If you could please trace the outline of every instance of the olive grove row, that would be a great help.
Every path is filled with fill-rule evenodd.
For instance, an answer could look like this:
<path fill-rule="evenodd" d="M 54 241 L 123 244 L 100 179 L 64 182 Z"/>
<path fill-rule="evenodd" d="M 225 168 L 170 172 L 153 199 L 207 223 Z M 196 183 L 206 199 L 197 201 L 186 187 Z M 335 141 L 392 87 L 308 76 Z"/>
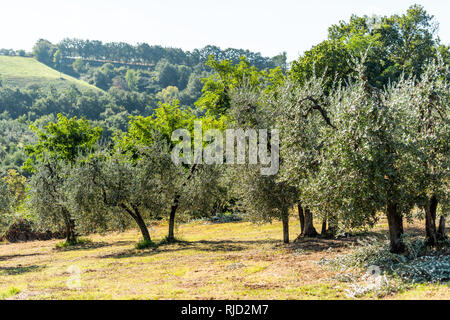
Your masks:
<path fill-rule="evenodd" d="M 177 101 L 161 104 L 150 117 L 135 116 L 130 121 L 127 132 L 116 135 L 112 143 L 101 142 L 101 128 L 93 126 L 88 120 L 58 116 L 58 121 L 34 130 L 38 138 L 36 144 L 26 147 L 29 158 L 24 167 L 32 174 L 23 191 L 23 201 L 19 203 L 13 177 L 2 179 L 0 185 L 0 223 L 7 227 L 19 207 L 29 213 L 37 229 L 64 231 L 70 244 L 76 243 L 78 234 L 124 229 L 132 225 L 138 226 L 145 242 L 152 243 L 148 225 L 152 220 L 164 218 L 169 221 L 168 241 L 175 241 L 175 224 L 177 217 L 190 218 L 208 217 L 219 212 L 236 211 L 253 221 L 267 222 L 277 218 L 283 222 L 283 241 L 289 242 L 289 213 L 296 207 L 301 225 L 299 236 L 317 236 L 313 218 L 323 221 L 322 234 L 332 238 L 341 230 L 373 226 L 382 213 L 387 217 L 392 252 L 401 253 L 407 250 L 402 241 L 404 219 L 409 219 L 416 210 L 424 214 L 427 244 L 434 245 L 445 238 L 445 219 L 449 204 L 449 68 L 440 58 L 426 65 L 421 77 L 405 76 L 381 89 L 371 87 L 363 61 L 354 61 L 352 77 L 337 81 L 330 87 L 327 76 L 316 75 L 301 83 L 284 76 L 280 69 L 264 74 L 248 67 L 241 70 L 240 81 L 229 88 L 220 109 L 199 110 L 180 107 Z M 171 138 L 174 131 L 181 128 L 193 132 L 194 122 L 200 120 L 204 129 L 278 129 L 280 134 L 279 171 L 274 175 L 260 175 L 261 164 L 179 164 L 170 157 L 175 144 Z M 203 150 L 214 141 L 203 141 Z"/>

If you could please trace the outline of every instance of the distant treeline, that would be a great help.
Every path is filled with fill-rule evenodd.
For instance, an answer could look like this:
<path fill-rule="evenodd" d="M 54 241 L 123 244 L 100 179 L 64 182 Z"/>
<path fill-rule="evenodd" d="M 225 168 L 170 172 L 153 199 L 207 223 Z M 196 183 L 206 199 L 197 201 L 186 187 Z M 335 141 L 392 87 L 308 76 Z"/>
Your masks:
<path fill-rule="evenodd" d="M 230 48 L 223 50 L 216 46 L 207 46 L 202 49 L 196 49 L 191 52 L 176 48 L 167 48 L 157 45 L 151 46 L 145 43 L 134 45 L 121 42 L 102 43 L 101 41 L 93 40 L 70 39 L 66 38 L 56 45 L 44 39 L 39 39 L 33 48 L 33 56 L 39 61 L 51 67 L 68 74 L 81 79 L 106 91 L 112 88 L 134 91 L 155 95 L 156 99 L 166 102 L 177 98 L 182 105 L 190 106 L 201 96 L 202 80 L 213 73 L 213 69 L 206 63 L 212 55 L 217 62 L 227 60 L 234 64 L 239 63 L 241 58 L 245 58 L 249 64 L 260 70 L 267 70 L 280 67 L 286 70 L 286 52 L 274 57 L 264 57 L 259 53 L 255 53 L 248 50 Z"/>
<path fill-rule="evenodd" d="M 24 50 L 20 49 L 18 50 L 1 48 L 0 51 L 0 55 L 9 56 L 15 56 L 32 57 L 32 53 L 28 53 Z"/>
<path fill-rule="evenodd" d="M 283 66 L 286 62 L 286 54 L 283 53 L 274 57 L 264 57 L 261 54 L 242 49 L 228 48 L 224 50 L 216 46 L 210 45 L 200 49 L 195 49 L 192 51 L 185 51 L 179 48 L 165 47 L 158 45 L 150 45 L 146 43 L 140 43 L 133 45 L 122 42 L 112 42 L 106 43 L 96 40 L 88 40 L 72 38 L 66 38 L 57 44 L 53 44 L 47 40 L 41 39 L 37 42 L 33 50 L 34 54 L 39 61 L 50 65 L 54 63 L 54 57 L 57 50 L 61 58 L 67 57 L 84 59 L 89 60 L 98 60 L 119 62 L 126 63 L 135 63 L 156 65 L 160 60 L 164 59 L 173 64 L 191 66 L 191 67 L 205 63 L 210 55 L 214 55 L 217 60 L 229 60 L 235 63 L 239 62 L 240 57 L 244 56 L 253 65 L 259 69 L 269 69 L 279 66 Z"/>
<path fill-rule="evenodd" d="M 210 55 L 214 55 L 217 60 L 230 60 L 235 63 L 239 62 L 240 56 L 245 56 L 251 64 L 260 69 L 272 68 L 278 65 L 279 56 L 272 58 L 264 57 L 259 53 L 255 53 L 248 50 L 230 48 L 223 50 L 216 46 L 209 45 L 201 49 L 194 49 L 192 52 L 183 50 L 179 48 L 164 47 L 157 45 L 150 45 L 146 43 L 139 43 L 134 46 L 130 44 L 122 42 L 115 42 L 105 43 L 95 40 L 87 40 L 72 38 L 66 38 L 57 45 L 63 56 L 70 57 L 79 57 L 89 59 L 107 60 L 125 62 L 137 62 L 151 64 L 155 64 L 162 59 L 166 59 L 173 64 L 181 64 L 189 66 L 194 66 L 201 63 L 204 64 Z"/>

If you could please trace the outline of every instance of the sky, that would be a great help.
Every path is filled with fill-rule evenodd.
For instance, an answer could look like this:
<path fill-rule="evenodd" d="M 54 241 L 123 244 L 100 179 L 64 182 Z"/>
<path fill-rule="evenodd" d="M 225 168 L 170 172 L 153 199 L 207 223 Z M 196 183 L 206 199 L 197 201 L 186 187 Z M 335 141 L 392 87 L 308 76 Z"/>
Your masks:
<path fill-rule="evenodd" d="M 327 37 L 328 27 L 342 20 L 348 21 L 351 14 L 364 15 L 389 15 L 406 12 L 409 6 L 416 3 L 424 6 L 428 13 L 434 16 L 439 25 L 439 36 L 444 44 L 450 44 L 450 0 L 371 0 L 310 0 L 306 1 L 284 0 L 151 0 L 24 0 L 20 1 L 2 1 L 0 8 L 0 48 L 29 50 L 40 37 L 56 43 L 66 37 L 105 41 L 121 41 L 133 44 L 140 42 L 190 50 L 208 45 L 216 45 L 224 49 L 229 47 L 247 49 L 260 53 L 265 56 L 274 56 L 286 50 L 289 61 L 296 59 L 299 55 Z"/>

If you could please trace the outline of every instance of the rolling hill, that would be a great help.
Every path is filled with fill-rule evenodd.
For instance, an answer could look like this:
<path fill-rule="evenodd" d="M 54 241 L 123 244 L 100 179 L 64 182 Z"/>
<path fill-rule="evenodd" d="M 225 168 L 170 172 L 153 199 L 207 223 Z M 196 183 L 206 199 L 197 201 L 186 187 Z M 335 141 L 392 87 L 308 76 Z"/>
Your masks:
<path fill-rule="evenodd" d="M 63 73 L 61 73 L 41 63 L 33 58 L 6 56 L 0 56 L 0 78 L 4 86 L 5 85 L 22 88 L 32 85 L 37 85 L 41 87 L 48 87 L 50 84 L 57 88 L 67 87 L 73 84 L 80 90 L 102 90 L 83 81 Z"/>

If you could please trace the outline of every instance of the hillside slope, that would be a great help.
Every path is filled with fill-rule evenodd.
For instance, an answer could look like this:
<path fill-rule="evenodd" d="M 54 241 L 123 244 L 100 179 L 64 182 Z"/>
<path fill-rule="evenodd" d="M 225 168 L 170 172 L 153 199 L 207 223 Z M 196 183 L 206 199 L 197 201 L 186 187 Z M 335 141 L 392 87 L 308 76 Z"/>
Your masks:
<path fill-rule="evenodd" d="M 100 89 L 83 81 L 57 71 L 47 66 L 32 58 L 4 56 L 0 56 L 0 78 L 4 86 L 5 85 L 22 88 L 32 85 L 37 85 L 41 87 L 48 87 L 50 84 L 57 88 L 62 88 L 67 87 L 73 84 L 80 90 L 100 90 Z"/>

